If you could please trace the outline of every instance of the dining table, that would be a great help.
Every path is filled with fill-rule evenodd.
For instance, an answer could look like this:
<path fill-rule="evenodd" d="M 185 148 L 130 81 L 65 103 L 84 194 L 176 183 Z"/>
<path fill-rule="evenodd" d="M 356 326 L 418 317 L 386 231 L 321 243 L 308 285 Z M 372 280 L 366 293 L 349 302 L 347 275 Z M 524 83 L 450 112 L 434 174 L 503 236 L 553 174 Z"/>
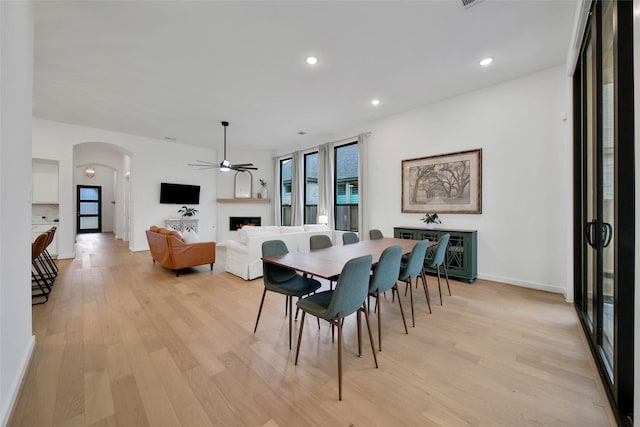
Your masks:
<path fill-rule="evenodd" d="M 377 263 L 383 251 L 390 246 L 401 245 L 403 254 L 408 254 L 419 241 L 411 239 L 386 238 L 365 240 L 353 244 L 332 246 L 327 248 L 305 251 L 291 252 L 284 254 L 264 257 L 260 258 L 265 262 L 293 269 L 306 274 L 330 280 L 340 275 L 345 264 L 351 259 L 371 254 L 373 264 Z M 429 242 L 429 247 L 435 246 L 438 242 Z"/>

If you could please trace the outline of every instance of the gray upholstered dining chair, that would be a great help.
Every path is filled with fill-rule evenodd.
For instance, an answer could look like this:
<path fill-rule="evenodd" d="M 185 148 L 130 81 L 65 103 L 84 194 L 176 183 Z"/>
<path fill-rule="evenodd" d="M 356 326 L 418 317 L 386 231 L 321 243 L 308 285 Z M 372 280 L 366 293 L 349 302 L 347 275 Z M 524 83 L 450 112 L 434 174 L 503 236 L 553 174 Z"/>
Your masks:
<path fill-rule="evenodd" d="M 377 229 L 371 229 L 369 232 L 369 236 L 370 240 L 374 240 L 381 239 L 384 237 L 381 231 Z"/>
<path fill-rule="evenodd" d="M 442 305 L 442 296 L 440 280 L 440 267 L 443 266 L 449 294 L 451 297 L 451 293 L 445 259 L 446 257 L 446 251 L 450 238 L 450 234 L 446 233 L 441 236 L 438 240 L 438 244 L 434 252 L 434 255 L 432 259 L 427 259 L 427 267 L 430 268 L 435 269 L 437 273 L 438 282 L 438 286 L 440 301 L 440 305 Z"/>
<path fill-rule="evenodd" d="M 254 334 L 257 329 L 265 297 L 267 290 L 287 296 L 287 301 L 289 320 L 289 349 L 291 349 L 293 312 L 292 314 L 292 298 L 295 296 L 299 298 L 312 293 L 321 287 L 320 282 L 314 279 L 302 276 L 294 270 L 263 261 L 263 273 L 264 289 L 254 329 Z M 285 243 L 281 239 L 262 242 L 262 253 L 263 257 L 285 254 L 289 252 Z"/>
<path fill-rule="evenodd" d="M 360 314 L 363 313 L 366 321 L 372 351 L 377 369 L 378 365 L 365 301 L 367 297 L 369 286 L 369 279 L 372 263 L 372 255 L 367 255 L 349 260 L 343 268 L 334 291 L 325 291 L 303 298 L 296 303 L 303 312 L 299 330 L 299 334 L 296 353 L 295 364 L 297 366 L 306 312 L 327 321 L 338 329 L 338 367 L 339 389 L 339 400 L 342 400 L 342 349 L 343 335 L 342 330 L 344 318 L 356 312 L 358 317 L 358 343 L 359 357 L 361 353 Z"/>
<path fill-rule="evenodd" d="M 327 248 L 333 246 L 333 244 L 331 240 L 328 236 L 324 235 L 312 235 L 310 238 L 310 248 L 311 250 L 318 249 L 322 249 Z"/>
<path fill-rule="evenodd" d="M 383 251 L 377 264 L 374 265 L 372 275 L 369 282 L 369 296 L 376 297 L 376 303 L 378 326 L 378 331 L 379 351 L 381 351 L 381 305 L 380 295 L 390 289 L 398 297 L 398 301 L 404 325 L 405 333 L 408 333 L 406 322 L 402 305 L 397 286 L 397 282 L 400 270 L 402 253 L 402 246 L 397 245 L 388 247 Z"/>
<path fill-rule="evenodd" d="M 417 286 L 418 277 L 422 278 L 423 285 L 429 308 L 429 312 L 431 313 L 430 299 L 426 282 L 424 270 L 424 260 L 429 241 L 425 239 L 417 243 L 412 250 L 408 257 L 405 265 L 401 267 L 400 273 L 398 279 L 406 283 L 410 294 L 412 321 L 413 327 L 415 327 L 414 308 L 411 281 L 415 278 Z"/>
<path fill-rule="evenodd" d="M 331 240 L 328 236 L 324 235 L 314 235 L 310 237 L 310 250 L 314 250 L 327 248 L 333 246 L 333 244 Z M 337 276 L 329 279 L 330 289 L 333 289 L 333 281 L 337 280 Z"/>
<path fill-rule="evenodd" d="M 342 235 L 343 243 L 345 245 L 349 244 L 358 243 L 359 239 L 357 234 L 353 232 L 347 232 Z"/>

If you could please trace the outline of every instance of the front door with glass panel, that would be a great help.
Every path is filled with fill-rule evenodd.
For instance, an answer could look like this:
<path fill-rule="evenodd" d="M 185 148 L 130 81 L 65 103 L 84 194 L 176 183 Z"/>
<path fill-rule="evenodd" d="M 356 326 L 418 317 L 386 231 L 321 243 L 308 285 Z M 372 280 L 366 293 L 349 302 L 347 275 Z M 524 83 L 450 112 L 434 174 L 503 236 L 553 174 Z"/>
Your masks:
<path fill-rule="evenodd" d="M 77 185 L 77 233 L 97 233 L 101 232 L 101 186 L 91 186 Z"/>

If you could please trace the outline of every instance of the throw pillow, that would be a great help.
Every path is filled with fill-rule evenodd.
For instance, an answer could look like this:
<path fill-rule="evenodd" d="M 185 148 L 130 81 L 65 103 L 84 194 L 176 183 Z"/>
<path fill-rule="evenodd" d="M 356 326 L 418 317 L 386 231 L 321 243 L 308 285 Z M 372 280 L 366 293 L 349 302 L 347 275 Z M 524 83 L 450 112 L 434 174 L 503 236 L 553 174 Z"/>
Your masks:
<path fill-rule="evenodd" d="M 183 232 L 182 237 L 185 243 L 195 243 L 199 242 L 199 239 L 197 235 L 194 231 L 190 230 Z"/>

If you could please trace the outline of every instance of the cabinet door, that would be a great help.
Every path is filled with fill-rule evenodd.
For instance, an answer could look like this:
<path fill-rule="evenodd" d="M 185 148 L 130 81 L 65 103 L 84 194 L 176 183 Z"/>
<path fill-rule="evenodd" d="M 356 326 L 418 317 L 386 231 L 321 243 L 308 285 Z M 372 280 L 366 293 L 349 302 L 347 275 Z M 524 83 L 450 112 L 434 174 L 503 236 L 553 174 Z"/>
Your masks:
<path fill-rule="evenodd" d="M 58 167 L 57 163 L 46 163 L 33 161 L 32 166 L 32 201 L 35 203 L 58 203 Z"/>

